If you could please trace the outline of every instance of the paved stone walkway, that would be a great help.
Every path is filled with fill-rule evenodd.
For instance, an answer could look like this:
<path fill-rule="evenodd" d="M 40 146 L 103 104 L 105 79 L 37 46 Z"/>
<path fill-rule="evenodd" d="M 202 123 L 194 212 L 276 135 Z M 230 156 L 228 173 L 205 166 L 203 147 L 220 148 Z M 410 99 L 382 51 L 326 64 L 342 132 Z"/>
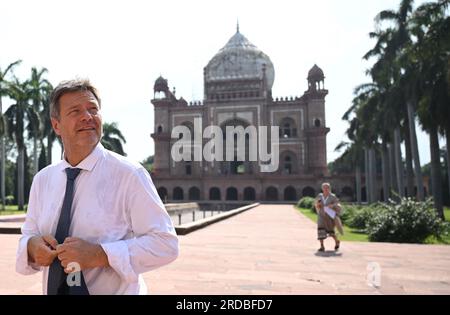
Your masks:
<path fill-rule="evenodd" d="M 255 208 L 185 236 L 180 236 L 180 256 L 174 263 L 143 275 L 152 294 L 264 294 L 442 294 L 450 294 L 450 246 L 342 242 L 341 252 L 328 251 L 321 255 L 317 254 L 316 225 L 290 206 L 282 205 L 262 205 Z M 14 273 L 15 252 L 19 235 L 0 235 L 0 294 L 41 294 L 41 275 L 23 276 Z M 373 274 L 370 263 L 377 263 L 380 267 L 380 288 L 371 287 L 367 283 L 367 273 Z M 327 240 L 325 244 L 330 251 L 334 246 L 333 240 Z"/>

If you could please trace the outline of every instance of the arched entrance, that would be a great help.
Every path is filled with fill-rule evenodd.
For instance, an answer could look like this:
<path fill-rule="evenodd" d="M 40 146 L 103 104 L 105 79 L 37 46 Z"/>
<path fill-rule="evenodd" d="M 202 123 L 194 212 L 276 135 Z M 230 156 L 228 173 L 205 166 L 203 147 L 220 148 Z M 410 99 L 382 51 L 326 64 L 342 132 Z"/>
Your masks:
<path fill-rule="evenodd" d="M 244 190 L 244 200 L 248 201 L 252 201 L 256 200 L 256 196 L 255 189 L 252 187 L 246 187 Z"/>
<path fill-rule="evenodd" d="M 183 200 L 184 198 L 183 189 L 179 187 L 175 187 L 173 190 L 173 199 L 176 200 Z"/>
<path fill-rule="evenodd" d="M 231 201 L 239 200 L 238 199 L 238 193 L 237 189 L 233 187 L 228 187 L 226 191 L 226 200 Z"/>
<path fill-rule="evenodd" d="M 274 187 L 268 187 L 266 190 L 266 200 L 269 201 L 278 201 L 278 190 Z"/>
<path fill-rule="evenodd" d="M 295 201 L 297 200 L 297 196 L 295 188 L 291 186 L 289 186 L 285 188 L 284 193 L 284 200 L 287 201 Z"/>

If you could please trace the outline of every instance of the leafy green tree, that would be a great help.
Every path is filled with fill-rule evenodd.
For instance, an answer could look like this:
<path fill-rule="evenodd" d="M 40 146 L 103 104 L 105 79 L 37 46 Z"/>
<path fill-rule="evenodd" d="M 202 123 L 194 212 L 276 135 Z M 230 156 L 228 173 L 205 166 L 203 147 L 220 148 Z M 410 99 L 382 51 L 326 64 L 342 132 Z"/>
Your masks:
<path fill-rule="evenodd" d="M 121 155 L 126 156 L 126 154 L 123 149 L 123 145 L 126 141 L 123 135 L 119 129 L 116 121 L 111 123 L 103 123 L 103 136 L 101 140 L 102 145 L 107 149 L 115 152 Z"/>

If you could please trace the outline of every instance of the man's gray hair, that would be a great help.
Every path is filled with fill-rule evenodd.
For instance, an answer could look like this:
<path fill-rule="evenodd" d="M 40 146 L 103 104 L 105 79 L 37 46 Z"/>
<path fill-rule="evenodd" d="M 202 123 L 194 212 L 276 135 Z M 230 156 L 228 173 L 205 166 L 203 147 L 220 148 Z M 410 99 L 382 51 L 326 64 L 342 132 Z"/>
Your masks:
<path fill-rule="evenodd" d="M 50 117 L 54 118 L 59 120 L 60 116 L 60 99 L 64 94 L 73 92 L 84 91 L 88 91 L 92 93 L 98 102 L 100 108 L 101 106 L 101 101 L 97 89 L 92 85 L 88 79 L 74 79 L 72 80 L 62 81 L 52 92 L 50 98 Z"/>
<path fill-rule="evenodd" d="M 322 187 L 327 186 L 330 190 L 331 188 L 331 184 L 327 182 L 323 182 L 325 183 L 322 183 L 321 187 L 324 188 Z"/>

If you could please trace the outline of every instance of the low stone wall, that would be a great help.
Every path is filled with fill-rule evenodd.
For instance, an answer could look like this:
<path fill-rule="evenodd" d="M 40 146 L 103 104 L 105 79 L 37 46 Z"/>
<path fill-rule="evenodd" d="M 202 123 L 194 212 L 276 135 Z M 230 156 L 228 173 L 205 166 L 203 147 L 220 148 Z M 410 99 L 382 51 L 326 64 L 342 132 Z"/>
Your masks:
<path fill-rule="evenodd" d="M 192 203 L 175 203 L 165 204 L 165 207 L 170 216 L 171 215 L 181 214 L 185 212 L 189 212 L 196 211 L 200 209 L 200 205 L 199 204 L 195 202 L 190 202 Z"/>
<path fill-rule="evenodd" d="M 225 212 L 221 214 L 211 217 L 200 220 L 185 224 L 175 227 L 176 231 L 178 235 L 185 235 L 194 231 L 205 227 L 212 224 L 226 219 L 243 212 L 251 209 L 261 204 L 255 203 L 250 205 L 249 205 Z"/>
<path fill-rule="evenodd" d="M 250 205 L 240 202 L 222 203 L 224 202 L 190 202 L 188 203 L 173 203 L 165 204 L 166 210 L 170 216 L 182 215 L 184 213 L 191 213 L 195 211 L 223 211 L 224 213 L 175 227 L 179 235 L 183 235 L 204 227 L 213 223 L 218 222 L 232 216 L 257 206 L 260 203 L 257 203 Z M 21 234 L 21 227 L 25 219 L 25 214 L 21 215 L 16 215 L 0 216 L 0 234 Z"/>

